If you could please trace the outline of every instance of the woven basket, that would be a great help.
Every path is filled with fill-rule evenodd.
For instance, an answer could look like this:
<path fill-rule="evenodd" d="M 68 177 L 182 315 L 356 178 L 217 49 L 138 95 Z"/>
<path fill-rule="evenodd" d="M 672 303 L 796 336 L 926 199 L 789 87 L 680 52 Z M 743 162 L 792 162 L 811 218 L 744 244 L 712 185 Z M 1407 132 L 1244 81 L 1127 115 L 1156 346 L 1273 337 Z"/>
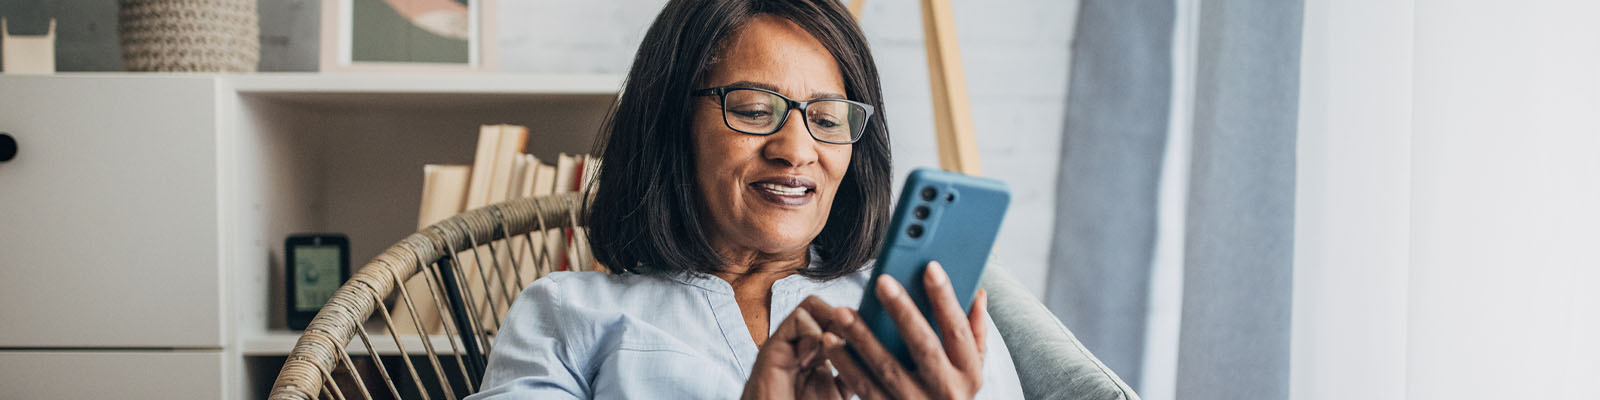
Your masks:
<path fill-rule="evenodd" d="M 131 71 L 166 72 L 256 72 L 260 52 L 258 18 L 256 0 L 121 0 L 118 29 L 125 68 Z"/>

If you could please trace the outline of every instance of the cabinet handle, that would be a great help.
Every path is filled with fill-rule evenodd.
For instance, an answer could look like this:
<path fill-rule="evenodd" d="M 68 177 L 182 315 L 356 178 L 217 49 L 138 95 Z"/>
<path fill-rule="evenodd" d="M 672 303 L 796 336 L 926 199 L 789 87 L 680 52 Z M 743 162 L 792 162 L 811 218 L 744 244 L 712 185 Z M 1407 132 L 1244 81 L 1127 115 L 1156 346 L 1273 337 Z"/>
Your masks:
<path fill-rule="evenodd" d="M 18 151 L 18 145 L 15 139 L 7 132 L 0 132 L 0 162 L 6 162 L 14 159 Z"/>

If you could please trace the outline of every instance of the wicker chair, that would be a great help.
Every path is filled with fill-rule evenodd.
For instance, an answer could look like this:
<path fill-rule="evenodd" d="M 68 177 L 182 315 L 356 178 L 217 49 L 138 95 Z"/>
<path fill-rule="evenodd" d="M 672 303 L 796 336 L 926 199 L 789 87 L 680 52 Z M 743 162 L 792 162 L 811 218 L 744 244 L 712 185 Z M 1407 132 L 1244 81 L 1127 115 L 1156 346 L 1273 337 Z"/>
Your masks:
<path fill-rule="evenodd" d="M 270 391 L 270 399 L 361 398 L 433 397 L 429 393 L 455 399 L 478 390 L 500 315 L 494 311 L 509 305 L 496 303 L 496 294 L 507 303 L 521 289 L 522 277 L 505 277 L 498 264 L 503 258 L 516 265 L 524 252 L 532 252 L 544 264 L 552 249 L 541 247 L 532 234 L 578 226 L 579 195 L 567 194 L 515 200 L 472 210 L 439 222 L 405 238 L 360 268 L 318 313 L 293 348 Z M 1061 323 L 999 267 L 989 267 L 981 284 L 990 294 L 990 312 L 1012 355 L 1028 398 L 1138 399 L 1131 389 L 1083 347 Z M 448 342 L 449 352 L 434 347 L 441 338 L 418 334 L 399 334 L 389 328 L 395 319 L 383 303 L 393 295 L 395 302 L 413 303 L 413 299 L 432 298 L 443 320 L 443 341 Z M 386 367 L 374 343 L 387 337 L 399 351 L 398 362 Z M 430 293 L 407 293 L 404 282 L 422 272 Z M 463 264 L 477 265 L 480 294 L 473 292 Z M 421 354 L 408 353 L 403 335 L 420 336 Z M 345 349 L 358 337 L 367 359 L 353 358 Z M 385 327 L 377 334 L 370 334 L 364 324 L 376 313 Z M 456 254 L 483 262 L 458 262 Z M 513 275 L 526 266 L 510 265 Z M 415 332 L 428 332 L 418 322 Z M 494 281 L 510 295 L 499 293 Z M 589 255 L 580 253 L 574 255 L 584 261 Z M 577 235 L 579 252 L 586 252 Z"/>

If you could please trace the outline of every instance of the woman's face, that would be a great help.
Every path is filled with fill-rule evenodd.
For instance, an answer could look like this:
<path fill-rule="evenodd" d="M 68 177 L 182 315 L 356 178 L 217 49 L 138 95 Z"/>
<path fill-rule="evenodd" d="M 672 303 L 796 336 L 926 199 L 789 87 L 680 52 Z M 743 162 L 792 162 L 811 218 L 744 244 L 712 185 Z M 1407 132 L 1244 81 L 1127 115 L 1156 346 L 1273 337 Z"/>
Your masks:
<path fill-rule="evenodd" d="M 786 123 L 774 134 L 761 136 L 735 132 L 725 124 L 717 96 L 697 97 L 692 126 L 697 188 L 709 220 L 711 244 L 727 258 L 753 251 L 758 255 L 803 252 L 824 227 L 835 195 L 850 162 L 853 145 L 824 143 L 813 139 L 807 129 L 804 116 L 797 110 L 791 110 Z M 786 19 L 764 16 L 755 18 L 731 36 L 701 88 L 725 86 L 753 87 L 771 90 L 800 102 L 819 98 L 844 98 L 843 76 L 830 53 L 806 31 Z"/>

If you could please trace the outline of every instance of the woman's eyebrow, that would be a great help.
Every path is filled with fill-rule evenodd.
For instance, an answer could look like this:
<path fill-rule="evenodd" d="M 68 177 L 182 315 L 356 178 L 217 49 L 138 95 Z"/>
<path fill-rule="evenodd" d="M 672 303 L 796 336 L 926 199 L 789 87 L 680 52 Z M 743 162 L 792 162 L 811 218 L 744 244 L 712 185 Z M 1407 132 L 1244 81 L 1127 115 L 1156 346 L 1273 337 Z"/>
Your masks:
<path fill-rule="evenodd" d="M 727 86 L 755 88 L 778 92 L 782 92 L 774 85 L 760 82 L 748 81 L 739 81 L 728 84 Z M 811 93 L 811 96 L 805 100 L 822 99 L 846 99 L 845 95 L 839 93 L 819 91 Z"/>

